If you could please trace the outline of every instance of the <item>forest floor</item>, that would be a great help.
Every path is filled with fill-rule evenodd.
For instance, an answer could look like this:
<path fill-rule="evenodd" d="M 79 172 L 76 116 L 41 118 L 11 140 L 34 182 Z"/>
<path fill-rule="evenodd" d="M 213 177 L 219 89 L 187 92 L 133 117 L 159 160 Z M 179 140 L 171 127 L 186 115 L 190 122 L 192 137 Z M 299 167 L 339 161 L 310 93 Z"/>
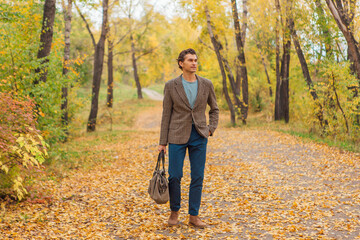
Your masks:
<path fill-rule="evenodd" d="M 133 128 L 117 130 L 100 135 L 87 135 L 74 138 L 66 147 L 81 141 L 85 146 L 79 153 L 79 157 L 96 159 L 96 163 L 90 167 L 75 167 L 60 181 L 47 178 L 38 183 L 39 189 L 46 191 L 49 197 L 40 197 L 14 204 L 1 203 L 0 216 L 0 239 L 190 239 L 360 239 L 360 154 L 343 151 L 320 144 L 301 140 L 300 138 L 273 131 L 256 128 L 248 129 L 225 128 L 223 123 L 209 140 L 202 203 L 199 216 L 209 225 L 204 230 L 196 229 L 188 225 L 188 191 L 190 180 L 189 161 L 185 160 L 182 194 L 181 225 L 169 228 L 166 224 L 169 213 L 168 204 L 158 205 L 148 196 L 147 189 L 156 162 L 161 110 L 160 103 L 140 113 Z M 100 139 L 95 145 L 90 143 L 95 139 Z"/>

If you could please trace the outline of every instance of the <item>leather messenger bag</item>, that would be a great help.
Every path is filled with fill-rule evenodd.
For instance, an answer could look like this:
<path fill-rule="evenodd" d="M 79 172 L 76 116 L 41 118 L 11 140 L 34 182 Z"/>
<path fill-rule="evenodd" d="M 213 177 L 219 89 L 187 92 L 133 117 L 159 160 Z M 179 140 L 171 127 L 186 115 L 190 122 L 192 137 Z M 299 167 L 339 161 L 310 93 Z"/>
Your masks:
<path fill-rule="evenodd" d="M 165 156 L 164 151 L 161 151 L 158 156 L 157 164 L 155 169 L 151 180 L 148 188 L 148 192 L 151 198 L 158 204 L 164 204 L 168 202 L 169 198 L 168 179 L 167 181 L 165 170 L 164 163 L 165 165 Z M 161 162 L 162 164 L 162 170 L 161 167 Z"/>

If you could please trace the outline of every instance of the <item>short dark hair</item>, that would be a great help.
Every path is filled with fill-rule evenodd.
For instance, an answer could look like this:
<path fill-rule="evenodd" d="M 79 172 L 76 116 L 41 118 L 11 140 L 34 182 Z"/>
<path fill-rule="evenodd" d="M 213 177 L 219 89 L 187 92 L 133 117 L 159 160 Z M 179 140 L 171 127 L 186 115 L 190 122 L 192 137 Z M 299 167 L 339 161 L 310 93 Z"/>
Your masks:
<path fill-rule="evenodd" d="M 190 48 L 182 51 L 181 51 L 177 59 L 178 65 L 181 70 L 182 70 L 182 68 L 179 63 L 180 62 L 184 62 L 185 58 L 186 55 L 189 54 L 196 55 L 197 57 L 197 55 L 194 49 Z"/>

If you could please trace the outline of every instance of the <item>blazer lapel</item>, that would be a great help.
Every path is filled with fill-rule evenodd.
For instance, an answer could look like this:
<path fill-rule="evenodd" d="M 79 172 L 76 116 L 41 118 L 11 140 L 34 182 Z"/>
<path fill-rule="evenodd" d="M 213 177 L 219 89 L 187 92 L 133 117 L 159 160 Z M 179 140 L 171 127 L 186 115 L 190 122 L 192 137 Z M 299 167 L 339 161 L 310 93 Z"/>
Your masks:
<path fill-rule="evenodd" d="M 197 95 L 193 109 L 195 109 L 195 108 L 199 102 L 202 94 L 203 94 L 204 88 L 203 84 L 204 84 L 202 79 L 196 75 L 196 76 L 198 83 L 198 88 Z"/>
<path fill-rule="evenodd" d="M 189 107 L 191 110 L 191 107 L 187 97 L 182 83 L 182 79 L 181 76 L 183 75 L 180 75 L 175 81 L 175 88 L 181 98 L 188 108 Z"/>

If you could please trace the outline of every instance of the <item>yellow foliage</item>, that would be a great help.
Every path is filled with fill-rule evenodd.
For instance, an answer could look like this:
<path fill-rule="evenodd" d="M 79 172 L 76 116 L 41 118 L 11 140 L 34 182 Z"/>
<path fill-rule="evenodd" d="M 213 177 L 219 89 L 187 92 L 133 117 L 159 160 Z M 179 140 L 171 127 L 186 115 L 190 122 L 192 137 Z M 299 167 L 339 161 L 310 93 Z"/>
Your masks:
<path fill-rule="evenodd" d="M 59 184 L 49 178 L 41 182 L 41 186 L 48 189 L 53 198 L 9 205 L 0 225 L 0 238 L 20 233 L 22 238 L 30 238 L 35 235 L 47 234 L 53 238 L 78 238 L 169 239 L 263 239 L 269 236 L 276 239 L 308 239 L 329 238 L 340 231 L 344 238 L 350 238 L 359 225 L 358 208 L 359 199 L 357 185 L 357 178 L 349 179 L 349 172 L 358 175 L 355 170 L 360 163 L 360 155 L 347 152 L 341 152 L 329 147 L 311 142 L 303 142 L 299 138 L 276 132 L 255 128 L 238 130 L 220 127 L 209 140 L 200 217 L 208 224 L 207 228 L 199 230 L 188 225 L 188 190 L 190 182 L 190 164 L 186 157 L 184 164 L 182 206 L 180 213 L 181 224 L 176 227 L 170 227 L 166 224 L 170 209 L 168 204 L 158 205 L 148 196 L 147 189 L 157 157 L 156 143 L 159 137 L 158 126 L 160 125 L 161 103 L 138 116 L 136 127 L 119 131 L 78 137 L 62 147 L 64 151 L 74 151 L 81 154 L 72 157 L 69 161 L 77 161 L 93 162 L 92 167 L 83 168 L 78 164 Z M 336 212 L 340 210 L 348 219 L 336 218 Z M 335 191 L 335 186 L 346 186 L 339 191 Z M 73 148 L 81 142 L 83 147 Z M 25 225 L 22 216 L 27 216 Z"/>
<path fill-rule="evenodd" d="M 16 159 L 24 168 L 35 167 L 39 167 L 45 160 L 48 155 L 46 148 L 48 145 L 44 141 L 41 135 L 35 132 L 24 134 L 19 134 L 19 135 L 16 141 L 17 145 L 13 145 L 11 149 L 11 159 Z M 13 185 L 12 187 L 15 192 L 18 199 L 21 201 L 27 192 L 23 185 L 23 180 L 20 176 L 23 174 L 20 172 L 14 176 L 13 180 Z M 11 167 L 13 167 L 13 162 L 5 161 L 0 161 L 1 170 L 5 171 L 5 174 L 8 174 Z M 34 129 L 29 128 L 30 132 Z"/>

